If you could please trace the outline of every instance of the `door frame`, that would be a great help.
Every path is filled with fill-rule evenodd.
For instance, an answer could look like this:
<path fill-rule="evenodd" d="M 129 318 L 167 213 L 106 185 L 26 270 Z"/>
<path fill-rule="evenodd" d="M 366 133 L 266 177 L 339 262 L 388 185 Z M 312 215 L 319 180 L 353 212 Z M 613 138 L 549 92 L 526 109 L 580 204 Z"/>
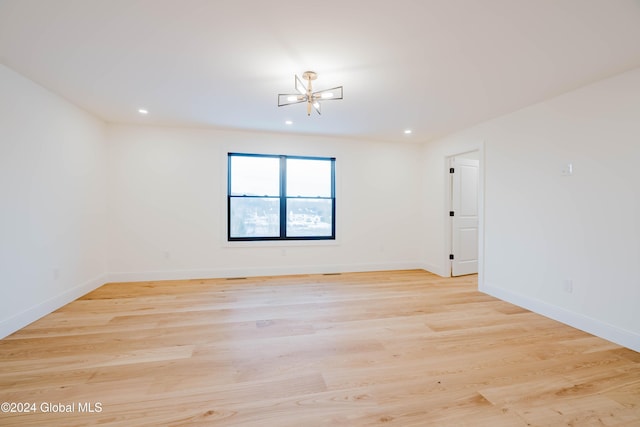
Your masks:
<path fill-rule="evenodd" d="M 443 172 L 445 176 L 444 203 L 444 209 L 442 213 L 444 219 L 443 224 L 444 239 L 443 256 L 444 264 L 446 267 L 446 277 L 451 277 L 451 261 L 449 258 L 452 246 L 452 226 L 449 215 L 449 211 L 452 210 L 451 202 L 452 198 L 452 182 L 449 170 L 451 160 L 455 157 L 477 151 L 479 159 L 478 196 L 478 287 L 482 289 L 484 282 L 485 221 L 485 156 L 484 141 L 480 141 L 473 147 L 446 155 L 443 160 Z"/>

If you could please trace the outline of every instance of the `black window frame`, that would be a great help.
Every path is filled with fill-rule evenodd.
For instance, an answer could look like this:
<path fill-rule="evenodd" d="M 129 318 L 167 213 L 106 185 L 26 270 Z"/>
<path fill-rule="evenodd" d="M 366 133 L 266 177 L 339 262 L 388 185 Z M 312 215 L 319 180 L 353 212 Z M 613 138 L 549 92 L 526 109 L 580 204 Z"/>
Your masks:
<path fill-rule="evenodd" d="M 335 157 L 322 157 L 287 155 L 259 154 L 247 153 L 229 152 L 227 162 L 227 241 L 231 242 L 244 241 L 286 241 L 317 240 L 336 240 L 336 203 L 335 180 Z M 264 198 L 264 196 L 250 195 L 231 195 L 231 161 L 234 156 L 254 157 L 275 158 L 279 158 L 279 196 L 268 196 L 271 198 L 275 198 L 279 199 L 279 214 L 280 236 L 243 237 L 231 237 L 231 200 L 234 198 Z M 331 197 L 323 197 L 319 196 L 313 197 L 306 196 L 288 197 L 286 193 L 286 164 L 288 159 L 317 160 L 330 161 L 331 167 Z M 287 236 L 287 199 L 316 199 L 331 200 L 331 235 L 323 236 Z"/>

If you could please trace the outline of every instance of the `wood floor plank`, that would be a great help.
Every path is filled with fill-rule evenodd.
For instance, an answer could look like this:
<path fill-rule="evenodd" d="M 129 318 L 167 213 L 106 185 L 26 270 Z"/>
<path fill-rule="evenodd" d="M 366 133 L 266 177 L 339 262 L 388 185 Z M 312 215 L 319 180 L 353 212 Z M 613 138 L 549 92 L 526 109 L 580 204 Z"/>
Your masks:
<path fill-rule="evenodd" d="M 0 425 L 41 426 L 95 425 L 138 426 L 178 425 L 255 426 L 565 426 L 640 426 L 640 357 L 638 353 L 478 292 L 475 275 L 447 279 L 419 270 L 334 274 L 107 284 L 0 341 L 0 402 L 35 403 L 35 413 L 0 412 Z M 73 405 L 73 411 L 47 411 L 49 405 Z M 87 405 L 98 403 L 101 411 L 87 412 Z"/>

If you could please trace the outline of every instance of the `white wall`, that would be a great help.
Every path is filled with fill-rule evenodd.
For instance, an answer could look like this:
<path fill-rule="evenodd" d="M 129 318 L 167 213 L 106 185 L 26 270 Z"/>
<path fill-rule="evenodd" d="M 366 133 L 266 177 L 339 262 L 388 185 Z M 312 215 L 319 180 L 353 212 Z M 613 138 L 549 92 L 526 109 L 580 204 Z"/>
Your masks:
<path fill-rule="evenodd" d="M 0 337 L 5 336 L 98 286 L 106 281 L 105 189 L 106 165 L 106 145 L 104 139 L 104 123 L 0 64 Z"/>
<path fill-rule="evenodd" d="M 483 146 L 485 191 L 484 198 L 484 275 L 481 290 L 640 351 L 640 167 L 640 68 L 457 133 L 424 146 L 425 173 L 434 185 L 427 188 L 426 212 L 428 233 L 431 237 L 426 248 L 426 262 L 444 270 L 444 240 L 438 235 L 440 224 L 444 224 L 444 190 L 443 157 L 452 153 L 466 151 L 472 146 Z M 563 176 L 562 171 L 569 162 L 573 164 L 574 176 Z M 573 293 L 565 292 L 566 279 L 573 280 Z"/>
<path fill-rule="evenodd" d="M 108 130 L 110 173 L 109 202 L 109 270 L 114 281 L 179 278 L 246 276 L 253 275 L 419 268 L 424 255 L 421 251 L 420 232 L 422 221 L 421 214 L 420 147 L 414 144 L 391 144 L 329 138 L 229 131 L 124 125 L 110 125 Z M 337 242 L 264 242 L 258 243 L 226 242 L 226 183 L 227 155 L 230 151 L 239 152 L 337 157 Z"/>

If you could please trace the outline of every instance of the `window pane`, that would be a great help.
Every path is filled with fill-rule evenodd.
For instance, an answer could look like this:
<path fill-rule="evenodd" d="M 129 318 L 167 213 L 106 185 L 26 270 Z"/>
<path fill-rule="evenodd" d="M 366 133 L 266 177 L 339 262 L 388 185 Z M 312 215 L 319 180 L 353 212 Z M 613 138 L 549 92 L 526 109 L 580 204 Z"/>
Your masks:
<path fill-rule="evenodd" d="M 332 200 L 328 199 L 312 199 L 296 198 L 294 199 L 287 199 L 287 236 L 291 237 L 314 236 L 332 236 Z"/>
<path fill-rule="evenodd" d="M 230 200 L 230 213 L 231 217 L 230 222 L 230 237 L 238 238 L 249 237 L 278 237 L 280 233 L 279 210 L 279 199 L 267 198 L 245 197 L 232 197 Z"/>
<path fill-rule="evenodd" d="M 239 156 L 231 156 L 231 195 L 275 196 L 279 196 L 280 191 L 279 180 L 279 158 L 267 157 Z"/>
<path fill-rule="evenodd" d="M 331 175 L 331 160 L 295 159 L 287 159 L 286 195 L 289 197 L 303 196 L 310 197 L 331 197 L 331 186 L 332 182 Z"/>

